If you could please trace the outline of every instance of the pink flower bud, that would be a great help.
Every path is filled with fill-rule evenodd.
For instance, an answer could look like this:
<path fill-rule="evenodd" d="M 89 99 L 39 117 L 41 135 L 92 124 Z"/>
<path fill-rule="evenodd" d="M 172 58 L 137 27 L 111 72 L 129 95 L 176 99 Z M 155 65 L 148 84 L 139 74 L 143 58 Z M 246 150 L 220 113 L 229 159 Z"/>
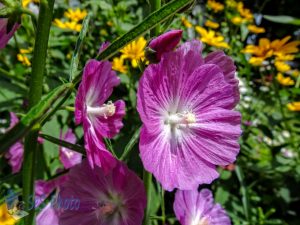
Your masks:
<path fill-rule="evenodd" d="M 171 30 L 157 37 L 150 42 L 148 47 L 156 52 L 156 58 L 159 62 L 160 61 L 162 54 L 166 52 L 172 51 L 179 43 L 182 37 L 182 30 Z"/>

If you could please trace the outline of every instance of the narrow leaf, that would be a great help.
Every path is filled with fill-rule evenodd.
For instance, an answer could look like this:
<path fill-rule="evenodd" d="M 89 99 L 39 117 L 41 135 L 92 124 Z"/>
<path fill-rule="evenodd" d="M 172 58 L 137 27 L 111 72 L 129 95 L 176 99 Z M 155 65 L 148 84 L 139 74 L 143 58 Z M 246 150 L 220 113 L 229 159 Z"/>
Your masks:
<path fill-rule="evenodd" d="M 70 143 L 60 139 L 53 137 L 49 135 L 44 134 L 40 134 L 39 136 L 57 145 L 68 148 L 69 149 L 77 152 L 81 154 L 85 155 L 85 148 L 79 145 Z"/>
<path fill-rule="evenodd" d="M 78 37 L 76 44 L 75 50 L 74 50 L 71 62 L 70 70 L 69 75 L 69 80 L 72 81 L 78 69 L 79 60 L 82 47 L 84 39 L 87 33 L 89 25 L 90 17 L 90 15 L 89 15 L 85 17 L 85 18 L 82 25 L 82 28 Z"/>
<path fill-rule="evenodd" d="M 141 128 L 138 128 L 135 132 L 132 137 L 128 143 L 125 147 L 124 151 L 121 157 L 120 158 L 121 161 L 125 160 L 126 158 L 129 154 L 137 142 L 139 137 Z"/>
<path fill-rule="evenodd" d="M 287 24 L 298 25 L 299 27 L 300 23 L 300 18 L 290 17 L 292 16 L 280 15 L 277 16 L 267 15 L 262 16 L 267 20 L 271 21 L 271 22 Z"/>

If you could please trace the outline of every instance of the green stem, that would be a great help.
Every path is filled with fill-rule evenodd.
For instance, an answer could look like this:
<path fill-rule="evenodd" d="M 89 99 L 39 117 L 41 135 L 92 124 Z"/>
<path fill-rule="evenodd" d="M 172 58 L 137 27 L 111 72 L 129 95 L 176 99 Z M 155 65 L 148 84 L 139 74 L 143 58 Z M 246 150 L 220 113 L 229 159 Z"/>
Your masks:
<path fill-rule="evenodd" d="M 29 100 L 29 109 L 36 105 L 41 99 L 42 95 L 43 82 L 44 76 L 46 59 L 47 55 L 47 51 L 48 43 L 53 11 L 54 1 L 56 0 L 40 0 L 40 8 L 36 34 L 32 65 L 32 72 L 30 81 Z M 36 160 L 37 140 L 40 127 L 38 123 L 29 133 L 25 139 L 24 148 L 25 154 L 24 152 L 23 175 L 23 197 L 25 201 L 25 206 L 28 210 L 29 206 L 29 200 L 33 198 L 34 192 L 35 170 Z M 25 219 L 25 224 L 28 225 L 34 224 L 35 209 L 31 209 L 28 216 Z"/>
<path fill-rule="evenodd" d="M 147 207 L 145 213 L 144 221 L 144 225 L 149 225 L 151 224 L 150 219 L 150 211 L 152 203 L 151 189 L 152 187 L 152 174 L 144 170 L 143 175 L 143 179 L 146 191 L 147 199 Z"/>
<path fill-rule="evenodd" d="M 153 12 L 157 10 L 161 7 L 161 0 L 150 0 L 150 11 Z M 160 26 L 158 23 L 158 25 L 154 27 L 154 28 L 150 30 L 150 36 L 153 37 L 158 36 L 160 32 Z"/>
<path fill-rule="evenodd" d="M 162 225 L 165 225 L 166 218 L 165 209 L 165 201 L 164 196 L 165 192 L 161 186 L 161 198 L 162 202 L 161 203 L 162 217 Z"/>
<path fill-rule="evenodd" d="M 145 214 L 144 223 L 144 225 L 151 225 L 150 214 L 152 203 L 151 189 L 152 183 L 152 174 L 144 170 L 143 178 L 147 196 L 147 206 Z M 161 0 L 150 0 L 150 13 L 152 13 L 155 11 L 159 10 L 159 9 L 161 6 Z M 159 35 L 160 29 L 160 25 L 158 24 L 151 30 L 150 31 L 150 37 L 152 38 Z"/>

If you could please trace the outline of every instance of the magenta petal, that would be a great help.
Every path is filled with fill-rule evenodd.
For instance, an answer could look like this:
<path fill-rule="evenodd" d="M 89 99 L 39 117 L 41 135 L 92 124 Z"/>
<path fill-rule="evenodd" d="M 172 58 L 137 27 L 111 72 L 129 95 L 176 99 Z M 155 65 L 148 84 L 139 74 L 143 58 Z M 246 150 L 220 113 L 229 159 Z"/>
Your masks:
<path fill-rule="evenodd" d="M 95 131 L 100 134 L 97 135 L 100 136 L 107 138 L 112 138 L 117 134 L 121 131 L 120 130 L 123 126 L 122 120 L 125 115 L 125 103 L 123 100 L 119 100 L 114 103 L 114 104 L 116 108 L 114 115 L 110 116 L 106 118 L 102 117 L 98 117 L 92 122 L 94 122 L 93 126 L 95 127 Z"/>
<path fill-rule="evenodd" d="M 11 38 L 15 32 L 19 27 L 21 25 L 17 24 L 14 24 L 11 30 L 7 33 L 7 29 L 8 19 L 6 18 L 0 18 L 0 49 L 2 49 L 6 46 L 8 42 Z M 1 5 L 0 8 L 2 8 Z"/>
<path fill-rule="evenodd" d="M 95 166 L 102 167 L 105 172 L 109 171 L 112 168 L 116 165 L 116 160 L 112 155 L 106 148 L 104 143 L 103 142 L 102 138 L 97 137 L 95 131 L 88 122 L 84 122 L 84 125 L 83 125 L 85 132 L 84 131 L 85 146 L 87 153 L 87 157 L 91 167 L 95 169 Z M 91 127 L 89 128 L 86 127 Z"/>
<path fill-rule="evenodd" d="M 235 99 L 236 99 L 235 103 L 237 103 L 239 100 L 239 96 L 238 79 L 235 78 L 236 67 L 234 64 L 233 60 L 222 51 L 216 51 L 211 53 L 210 53 L 206 56 L 205 61 L 206 64 L 213 64 L 219 66 L 223 73 L 226 81 L 232 85 L 235 89 Z"/>
<path fill-rule="evenodd" d="M 179 43 L 182 37 L 182 30 L 171 30 L 157 37 L 150 42 L 149 45 L 150 48 L 156 51 L 156 54 L 157 60 L 160 60 L 163 53 L 165 53 L 173 50 Z"/>
<path fill-rule="evenodd" d="M 36 224 L 39 225 L 59 225 L 58 215 L 57 214 L 56 210 L 52 207 L 50 203 L 48 203 L 44 209 L 37 215 L 36 220 Z"/>
<path fill-rule="evenodd" d="M 18 142 L 9 148 L 10 149 L 6 152 L 5 157 L 7 160 L 8 158 L 8 162 L 12 169 L 12 173 L 16 173 L 20 172 L 22 166 L 24 150 L 23 144 L 20 142 Z"/>
<path fill-rule="evenodd" d="M 65 168 L 66 169 L 68 169 L 77 164 L 81 163 L 82 159 L 82 154 L 76 152 L 72 150 L 68 149 L 64 147 L 60 147 L 59 152 L 59 156 L 61 161 Z M 64 136 L 63 140 L 64 140 L 70 143 L 75 144 L 76 142 L 76 137 L 70 128 Z"/>
<path fill-rule="evenodd" d="M 175 215 L 182 225 L 200 224 L 223 225 L 231 225 L 230 219 L 223 208 L 218 204 L 214 204 L 214 200 L 211 191 L 207 189 L 202 189 L 199 193 L 196 188 L 195 190 L 185 191 L 178 190 L 175 195 L 174 208 Z"/>
<path fill-rule="evenodd" d="M 159 181 L 165 190 L 172 191 L 175 187 L 184 190 L 189 190 L 197 188 L 200 183 L 210 183 L 219 176 L 213 164 L 209 163 L 202 158 L 202 156 L 193 149 L 189 148 L 190 146 L 185 142 L 181 144 L 169 142 L 162 134 L 150 134 L 143 126 L 140 136 L 140 155 L 146 170 L 154 174 L 155 178 Z"/>

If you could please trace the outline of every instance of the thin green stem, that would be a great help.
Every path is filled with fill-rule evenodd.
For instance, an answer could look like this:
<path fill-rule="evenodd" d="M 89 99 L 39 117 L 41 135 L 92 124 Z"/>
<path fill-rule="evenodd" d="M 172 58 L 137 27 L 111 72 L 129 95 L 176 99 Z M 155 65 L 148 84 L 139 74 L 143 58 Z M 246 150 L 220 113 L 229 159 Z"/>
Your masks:
<path fill-rule="evenodd" d="M 165 191 L 164 192 L 163 188 L 161 188 L 161 204 L 162 218 L 162 225 L 165 225 L 166 220 L 165 207 L 165 201 L 164 197 Z"/>
<path fill-rule="evenodd" d="M 43 82 L 44 76 L 46 59 L 47 55 L 47 50 L 50 30 L 53 12 L 54 0 L 40 0 L 40 8 L 36 34 L 32 65 L 32 72 L 30 81 L 29 100 L 29 109 L 36 105 L 41 99 L 42 95 Z M 28 211 L 29 208 L 29 199 L 31 199 L 34 194 L 34 187 L 36 159 L 37 141 L 40 126 L 38 123 L 29 133 L 25 138 L 24 149 L 23 178 L 23 197 L 25 201 L 25 206 Z M 35 210 L 30 208 L 29 215 L 25 219 L 25 225 L 30 225 L 34 224 Z"/>
<path fill-rule="evenodd" d="M 151 190 L 152 186 L 152 174 L 144 170 L 143 175 L 143 179 L 146 191 L 147 199 L 147 205 L 145 213 L 144 221 L 144 225 L 149 225 L 151 224 L 150 219 L 150 211 L 152 204 L 152 194 Z"/>
<path fill-rule="evenodd" d="M 153 12 L 157 10 L 161 7 L 161 0 L 150 0 L 150 11 Z M 160 24 L 156 24 L 158 25 L 156 26 L 152 29 L 150 31 L 150 36 L 153 37 L 158 36 L 160 32 Z"/>

